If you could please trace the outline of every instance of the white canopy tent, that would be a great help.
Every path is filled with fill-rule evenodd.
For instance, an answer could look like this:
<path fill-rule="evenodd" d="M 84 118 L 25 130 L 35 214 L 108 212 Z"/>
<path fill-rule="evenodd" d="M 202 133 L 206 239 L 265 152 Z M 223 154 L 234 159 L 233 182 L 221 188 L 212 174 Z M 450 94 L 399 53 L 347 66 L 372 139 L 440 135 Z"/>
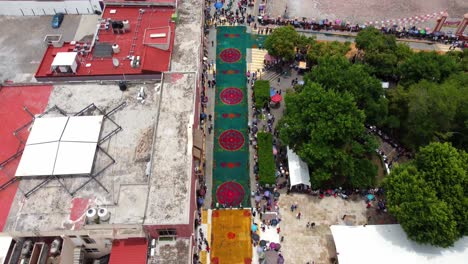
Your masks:
<path fill-rule="evenodd" d="M 295 153 L 288 146 L 287 148 L 288 163 L 289 171 L 290 185 L 291 187 L 302 184 L 309 186 L 311 186 L 310 182 L 310 178 L 309 171 L 307 164 Z"/>
<path fill-rule="evenodd" d="M 422 264 L 449 264 L 467 263 L 468 257 L 468 235 L 457 241 L 453 247 L 447 248 L 440 248 L 428 245 L 422 245 L 408 239 L 406 234 L 400 225 L 377 225 L 357 226 L 333 225 L 331 229 L 335 243 L 338 260 L 340 264 L 370 263 L 389 264 L 401 263 Z"/>

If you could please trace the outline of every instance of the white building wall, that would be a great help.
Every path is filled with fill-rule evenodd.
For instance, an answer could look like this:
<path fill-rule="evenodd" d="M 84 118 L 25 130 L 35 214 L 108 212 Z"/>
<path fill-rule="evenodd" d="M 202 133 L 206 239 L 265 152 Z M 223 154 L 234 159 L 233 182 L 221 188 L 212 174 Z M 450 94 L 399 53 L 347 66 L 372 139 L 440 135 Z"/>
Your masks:
<path fill-rule="evenodd" d="M 66 14 L 94 14 L 95 10 L 103 12 L 102 11 L 98 0 L 72 0 L 68 1 L 0 1 L 0 15 L 23 16 L 33 15 L 37 16 L 42 15 L 53 15 L 59 12 L 62 12 Z"/>

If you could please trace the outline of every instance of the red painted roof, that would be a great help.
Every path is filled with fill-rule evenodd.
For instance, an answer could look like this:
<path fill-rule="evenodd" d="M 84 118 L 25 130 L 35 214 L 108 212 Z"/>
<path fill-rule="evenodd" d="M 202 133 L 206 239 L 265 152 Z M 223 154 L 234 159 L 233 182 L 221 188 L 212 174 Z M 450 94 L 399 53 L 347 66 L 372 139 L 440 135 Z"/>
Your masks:
<path fill-rule="evenodd" d="M 49 46 L 36 73 L 35 77 L 39 79 L 42 77 L 65 76 L 91 76 L 128 75 L 136 75 L 146 73 L 159 73 L 169 70 L 172 48 L 174 40 L 175 23 L 171 22 L 171 17 L 175 10 L 170 7 L 160 7 L 144 8 L 145 12 L 140 16 L 140 7 L 130 7 L 110 6 L 105 9 L 101 18 L 117 21 L 128 20 L 130 25 L 129 32 L 121 34 L 114 34 L 111 28 L 105 31 L 104 23 L 98 35 L 100 43 L 118 44 L 121 51 L 117 54 L 113 54 L 113 58 L 119 59 L 119 67 L 114 67 L 112 58 L 93 58 L 92 52 L 86 55 L 79 55 L 78 62 L 79 60 L 77 74 L 62 74 L 52 73 L 51 68 L 52 61 L 58 52 L 67 52 L 72 51 L 75 46 L 69 43 L 65 43 L 63 47 L 59 48 Z M 150 46 L 144 44 L 146 29 L 156 28 L 167 27 L 170 31 L 169 50 L 163 50 Z M 137 68 L 132 68 L 128 57 L 132 48 L 132 44 L 135 44 L 133 51 L 133 56 L 140 56 L 140 62 L 142 66 Z"/>
<path fill-rule="evenodd" d="M 109 264 L 146 264 L 147 252 L 148 245 L 146 239 L 142 238 L 129 238 L 131 239 L 119 240 L 114 240 L 111 252 Z"/>
<path fill-rule="evenodd" d="M 111 4 L 115 3 L 131 5 L 134 4 L 142 4 L 149 5 L 153 4 L 158 5 L 175 5 L 176 0 L 105 0 L 104 2 L 107 4 Z"/>
<path fill-rule="evenodd" d="M 0 129 L 0 162 L 5 160 L 14 155 L 20 146 L 18 139 L 13 135 L 13 131 L 31 121 L 31 117 L 23 108 L 25 105 L 32 114 L 42 113 L 46 108 L 50 94 L 52 90 L 52 86 L 25 86 L 23 87 L 6 87 L 0 88 L 0 118 L 1 122 Z M 15 196 L 19 182 L 17 182 L 0 191 L 0 229 L 2 231 L 7 220 L 11 205 Z M 0 185 L 6 182 L 14 176 L 20 159 L 19 157 L 0 170 Z M 27 140 L 28 132 L 25 128 L 20 135 L 23 140 Z"/>

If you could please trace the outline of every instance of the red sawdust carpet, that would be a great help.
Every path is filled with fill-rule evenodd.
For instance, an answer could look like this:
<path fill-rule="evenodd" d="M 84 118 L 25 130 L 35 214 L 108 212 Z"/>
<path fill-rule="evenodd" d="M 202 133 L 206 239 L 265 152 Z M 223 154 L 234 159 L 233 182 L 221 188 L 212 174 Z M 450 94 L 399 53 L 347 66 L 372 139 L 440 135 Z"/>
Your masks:
<path fill-rule="evenodd" d="M 6 87 L 0 88 L 0 153 L 0 162 L 4 161 L 16 153 L 20 146 L 17 138 L 13 135 L 13 131 L 30 121 L 32 118 L 23 108 L 25 105 L 32 114 L 42 113 L 46 108 L 50 94 L 52 90 L 52 86 L 23 86 L 21 87 Z M 3 230 L 5 224 L 10 210 L 11 204 L 17 191 L 18 181 L 0 192 L 0 230 Z M 20 157 L 4 167 L 0 172 L 0 185 L 13 178 L 20 159 Z M 27 140 L 27 133 L 23 133 L 21 137 Z"/>

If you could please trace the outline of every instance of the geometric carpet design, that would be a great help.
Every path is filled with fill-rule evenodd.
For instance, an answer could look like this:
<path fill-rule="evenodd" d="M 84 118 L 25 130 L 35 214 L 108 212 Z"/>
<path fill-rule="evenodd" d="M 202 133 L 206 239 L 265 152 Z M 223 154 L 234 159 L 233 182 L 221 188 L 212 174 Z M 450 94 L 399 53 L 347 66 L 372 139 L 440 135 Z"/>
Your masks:
<path fill-rule="evenodd" d="M 237 27 L 217 27 L 216 66 L 216 87 L 214 139 L 213 160 L 213 202 L 226 207 L 238 207 L 241 203 L 243 207 L 250 207 L 249 146 L 249 142 L 247 130 L 248 116 L 248 109 L 246 79 L 246 53 L 251 37 L 245 31 L 246 27 L 241 26 Z"/>

